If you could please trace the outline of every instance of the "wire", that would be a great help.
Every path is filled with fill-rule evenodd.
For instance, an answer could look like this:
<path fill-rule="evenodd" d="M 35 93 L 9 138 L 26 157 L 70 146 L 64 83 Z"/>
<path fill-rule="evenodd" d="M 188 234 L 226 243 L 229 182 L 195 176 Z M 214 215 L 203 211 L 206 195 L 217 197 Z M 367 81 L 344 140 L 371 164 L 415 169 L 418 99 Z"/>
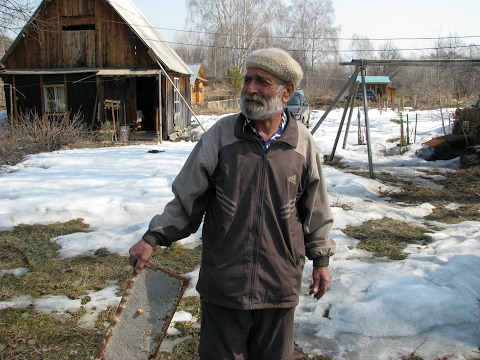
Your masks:
<path fill-rule="evenodd" d="M 197 44 L 163 40 L 148 38 L 147 40 L 166 43 L 170 45 L 177 45 L 218 49 L 239 50 L 250 50 L 250 48 L 230 46 L 226 45 L 215 45 Z M 372 39 L 377 41 L 402 40 L 420 40 L 424 41 L 431 40 L 463 39 L 470 38 L 480 38 L 480 35 L 471 35 L 467 36 L 450 36 L 434 38 L 435 37 L 415 38 L 394 38 Z M 419 47 L 417 48 L 396 48 L 395 51 L 413 51 L 438 50 L 441 47 Z M 332 37 L 322 37 L 308 38 L 307 36 L 306 40 L 341 40 L 362 41 L 366 39 L 351 39 Z M 144 25 L 134 25 L 140 27 L 147 27 L 150 29 L 166 29 L 168 30 L 201 33 L 208 34 L 213 34 L 215 33 L 185 30 L 177 30 L 164 28 L 160 28 Z M 480 45 L 475 44 L 471 45 L 447 46 L 441 46 L 442 49 L 454 49 L 476 47 L 480 47 Z M 320 50 L 321 53 L 350 53 L 354 51 L 350 50 L 344 50 L 338 49 L 336 50 Z M 289 36 L 280 36 L 276 37 L 260 36 L 256 36 L 259 38 L 268 37 L 266 38 L 289 39 L 294 39 L 297 37 Z M 358 52 L 378 52 L 382 50 L 370 49 L 359 49 Z M 305 52 L 305 49 L 284 49 L 291 52 Z M 126 23 L 105 19 L 101 19 L 102 21 L 122 24 Z M 135 38 L 137 35 L 123 35 L 123 36 Z M 230 34 L 221 34 L 221 36 L 226 36 Z M 115 33 L 103 31 L 107 33 L 115 34 Z M 238 37 L 245 37 L 242 35 L 238 35 Z"/>
<path fill-rule="evenodd" d="M 368 40 L 372 41 L 405 40 L 434 40 L 453 39 L 457 39 L 480 38 L 480 35 L 476 35 L 458 36 L 448 35 L 450 36 L 430 37 L 405 37 L 383 38 L 360 38 L 356 39 L 352 38 L 330 37 L 307 37 L 307 39 L 322 40 L 357 41 L 361 41 Z M 219 34 L 215 32 L 204 31 L 194 30 L 185 30 L 151 26 L 143 24 L 139 25 L 138 24 L 134 26 L 142 27 L 146 27 L 151 29 L 164 30 L 178 32 L 191 33 L 212 35 L 229 36 L 233 36 L 241 38 L 246 37 L 246 35 L 230 33 Z M 258 35 L 257 38 L 280 39 L 295 39 L 299 36 L 280 36 Z M 123 24 L 123 22 L 116 21 L 107 19 L 101 19 L 106 22 L 118 23 Z"/>

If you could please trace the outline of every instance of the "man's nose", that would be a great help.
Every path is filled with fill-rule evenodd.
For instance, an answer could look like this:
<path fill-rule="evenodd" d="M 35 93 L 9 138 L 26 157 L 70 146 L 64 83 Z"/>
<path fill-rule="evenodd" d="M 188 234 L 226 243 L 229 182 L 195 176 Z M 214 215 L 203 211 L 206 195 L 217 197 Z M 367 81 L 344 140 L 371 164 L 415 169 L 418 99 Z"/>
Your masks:
<path fill-rule="evenodd" d="M 246 94 L 257 94 L 258 92 L 258 85 L 255 81 L 251 81 L 249 82 L 244 84 L 243 89 L 243 93 Z"/>

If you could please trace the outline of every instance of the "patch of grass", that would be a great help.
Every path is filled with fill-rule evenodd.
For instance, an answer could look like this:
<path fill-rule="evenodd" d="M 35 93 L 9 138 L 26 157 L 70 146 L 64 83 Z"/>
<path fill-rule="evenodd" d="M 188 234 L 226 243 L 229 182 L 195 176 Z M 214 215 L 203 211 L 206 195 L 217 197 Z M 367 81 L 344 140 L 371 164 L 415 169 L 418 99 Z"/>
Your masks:
<path fill-rule="evenodd" d="M 201 258 L 202 246 L 200 245 L 193 249 L 187 249 L 178 243 L 174 243 L 169 247 L 155 247 L 151 257 L 151 262 L 163 268 L 179 274 L 185 274 L 194 270 L 195 267 L 200 264 Z"/>
<path fill-rule="evenodd" d="M 67 222 L 44 225 L 17 225 L 12 232 L 4 231 L 0 232 L 0 269 L 27 268 L 27 273 L 22 276 L 6 275 L 0 278 L 0 301 L 7 301 L 15 297 L 28 295 L 34 299 L 48 295 L 67 296 L 72 299 L 81 299 L 84 306 L 89 300 L 87 290 L 97 291 L 105 288 L 107 280 L 116 281 L 121 296 L 132 274 L 132 268 L 125 257 L 110 253 L 104 248 L 97 250 L 93 256 L 79 256 L 62 260 L 57 258 L 60 246 L 50 239 L 63 235 L 88 231 L 88 226 L 80 219 Z M 104 336 L 105 326 L 113 317 L 116 307 L 110 307 L 99 315 L 92 330 L 78 328 L 77 322 L 84 313 L 83 309 L 60 317 L 54 314 L 35 313 L 31 306 L 25 310 L 8 308 L 0 311 L 0 359 L 90 359 L 96 354 Z M 201 247 L 192 250 L 184 248 L 179 244 L 175 244 L 170 248 L 155 248 L 152 258 L 152 262 L 169 270 L 183 274 L 191 271 L 200 263 Z M 195 298 L 185 298 L 183 308 L 199 317 L 195 311 Z"/>
<path fill-rule="evenodd" d="M 419 226 L 411 226 L 404 222 L 391 219 L 392 218 L 384 218 L 377 220 L 369 220 L 358 226 L 348 226 L 344 231 L 347 235 L 359 240 L 358 248 L 372 252 L 377 257 L 386 257 L 392 260 L 403 260 L 409 255 L 402 251 L 406 248 L 407 244 L 416 243 L 428 244 L 431 240 L 430 236 L 426 234 L 429 231 Z"/>
<path fill-rule="evenodd" d="M 433 212 L 424 218 L 427 221 L 436 221 L 448 224 L 455 224 L 465 221 L 480 221 L 480 172 L 480 166 L 475 166 L 465 169 L 459 169 L 455 171 L 450 171 L 441 174 L 442 178 L 432 179 L 430 175 L 440 175 L 438 170 L 429 171 L 427 170 L 421 170 L 426 175 L 420 177 L 428 179 L 444 188 L 440 189 L 435 189 L 427 187 L 416 186 L 412 181 L 383 172 L 379 174 L 375 173 L 375 178 L 385 183 L 400 187 L 400 191 L 389 192 L 384 190 L 380 191 L 380 196 L 391 198 L 390 202 L 399 203 L 407 206 L 411 205 L 415 206 L 424 203 L 429 203 L 435 206 Z M 369 173 L 366 168 L 361 171 L 357 168 L 341 165 L 334 162 L 328 162 L 327 164 L 357 175 L 369 178 Z M 449 206 L 451 204 L 458 204 L 455 207 Z M 342 208 L 341 203 L 335 205 Z"/>
<path fill-rule="evenodd" d="M 0 269 L 11 269 L 22 267 L 28 270 L 25 275 L 18 277 L 11 275 L 6 275 L 0 278 L 0 301 L 6 301 L 14 297 L 29 295 L 34 299 L 46 295 L 63 295 L 73 299 L 82 298 L 82 304 L 88 302 L 87 290 L 99 290 L 104 288 L 106 280 L 119 280 L 119 286 L 128 279 L 132 271 L 125 258 L 100 250 L 93 256 L 80 256 L 63 260 L 57 259 L 59 245 L 50 240 L 55 237 L 72 233 L 88 231 L 88 226 L 78 219 L 63 223 L 58 223 L 47 225 L 20 225 L 14 228 L 13 232 L 0 232 Z M 29 306 L 26 310 L 8 308 L 0 311 L 0 352 L 5 359 L 87 359 L 95 355 L 102 340 L 103 322 L 112 315 L 108 312 L 102 312 L 97 321 L 98 328 L 93 330 L 85 330 L 78 327 L 77 322 L 84 313 L 83 309 L 60 318 L 54 314 L 35 313 Z"/>
<path fill-rule="evenodd" d="M 436 221 L 449 224 L 455 224 L 464 221 L 480 221 L 480 181 L 480 166 L 446 172 L 441 179 L 432 180 L 436 183 L 443 186 L 443 189 L 434 189 L 415 186 L 411 183 L 405 183 L 402 187 L 401 192 L 389 194 L 393 202 L 401 201 L 410 204 L 415 205 L 423 203 L 429 203 L 435 206 L 434 212 L 425 217 L 425 220 Z M 449 204 L 457 204 L 460 205 L 453 208 Z M 436 174 L 436 172 L 424 172 L 427 174 Z"/>
<path fill-rule="evenodd" d="M 24 295 L 28 295 L 35 298 L 45 295 L 65 295 L 72 299 L 77 299 L 87 294 L 87 290 L 100 290 L 104 288 L 106 280 L 119 280 L 119 284 L 126 283 L 132 271 L 126 259 L 116 254 L 110 254 L 105 249 L 97 251 L 94 256 L 79 256 L 63 260 L 57 258 L 60 246 L 51 240 L 51 238 L 72 233 L 88 231 L 88 226 L 78 219 L 63 223 L 58 223 L 47 225 L 20 225 L 14 228 L 13 232 L 0 232 L 0 268 L 5 269 L 10 269 L 22 267 L 28 270 L 26 274 L 20 278 L 10 275 L 5 275 L 1 280 L 0 301 L 4 301 L 13 297 Z"/>
<path fill-rule="evenodd" d="M 387 139 L 388 144 L 389 143 L 398 143 L 400 141 L 400 137 L 395 137 L 397 138 L 393 138 Z"/>
<path fill-rule="evenodd" d="M 0 311 L 0 355 L 2 359 L 19 360 L 29 359 L 34 360 L 40 359 L 44 360 L 71 359 L 88 359 L 94 356 L 103 337 L 100 332 L 81 329 L 77 326 L 77 322 L 82 312 L 75 313 L 61 319 L 51 315 L 36 313 L 29 309 L 6 309 Z"/>

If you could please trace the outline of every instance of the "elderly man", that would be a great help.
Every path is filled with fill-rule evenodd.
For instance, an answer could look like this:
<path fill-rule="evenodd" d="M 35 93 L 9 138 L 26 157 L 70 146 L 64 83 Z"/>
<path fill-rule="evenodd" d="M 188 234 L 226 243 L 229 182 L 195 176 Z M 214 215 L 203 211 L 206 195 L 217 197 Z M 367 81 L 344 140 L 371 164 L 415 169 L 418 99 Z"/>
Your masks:
<path fill-rule="evenodd" d="M 154 216 L 144 237 L 130 249 L 130 263 L 138 273 L 142 268 L 156 245 L 169 246 L 175 241 L 186 237 L 198 229 L 205 213 L 202 239 L 203 249 L 201 267 L 197 288 L 202 300 L 202 314 L 199 353 L 201 359 L 294 359 L 294 311 L 299 299 L 302 274 L 306 256 L 313 261 L 313 278 L 310 291 L 318 300 L 325 294 L 330 278 L 328 269 L 329 257 L 335 253 L 335 243 L 328 235 L 333 222 L 317 147 L 306 127 L 298 124 L 284 107 L 304 75 L 300 66 L 286 51 L 274 48 L 253 51 L 245 61 L 246 72 L 241 99 L 241 113 L 228 116 L 220 120 L 205 133 L 194 149 L 172 185 L 174 199 L 166 205 L 163 214 Z"/>

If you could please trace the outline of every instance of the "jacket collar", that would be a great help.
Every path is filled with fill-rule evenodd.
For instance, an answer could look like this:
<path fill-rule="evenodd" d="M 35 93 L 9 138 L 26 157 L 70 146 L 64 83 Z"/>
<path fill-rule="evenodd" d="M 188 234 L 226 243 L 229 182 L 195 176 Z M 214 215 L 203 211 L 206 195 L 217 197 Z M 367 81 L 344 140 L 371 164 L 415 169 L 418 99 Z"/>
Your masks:
<path fill-rule="evenodd" d="M 298 124 L 291 114 L 289 110 L 285 109 L 284 110 L 287 116 L 288 120 L 287 124 L 283 133 L 277 141 L 278 142 L 283 142 L 296 149 L 298 143 L 299 133 Z M 238 138 L 243 139 L 247 139 L 256 138 L 256 136 L 253 132 L 249 127 L 245 127 L 245 133 L 243 130 L 243 126 L 246 119 L 242 113 L 239 113 L 235 123 L 234 130 L 234 135 Z"/>

